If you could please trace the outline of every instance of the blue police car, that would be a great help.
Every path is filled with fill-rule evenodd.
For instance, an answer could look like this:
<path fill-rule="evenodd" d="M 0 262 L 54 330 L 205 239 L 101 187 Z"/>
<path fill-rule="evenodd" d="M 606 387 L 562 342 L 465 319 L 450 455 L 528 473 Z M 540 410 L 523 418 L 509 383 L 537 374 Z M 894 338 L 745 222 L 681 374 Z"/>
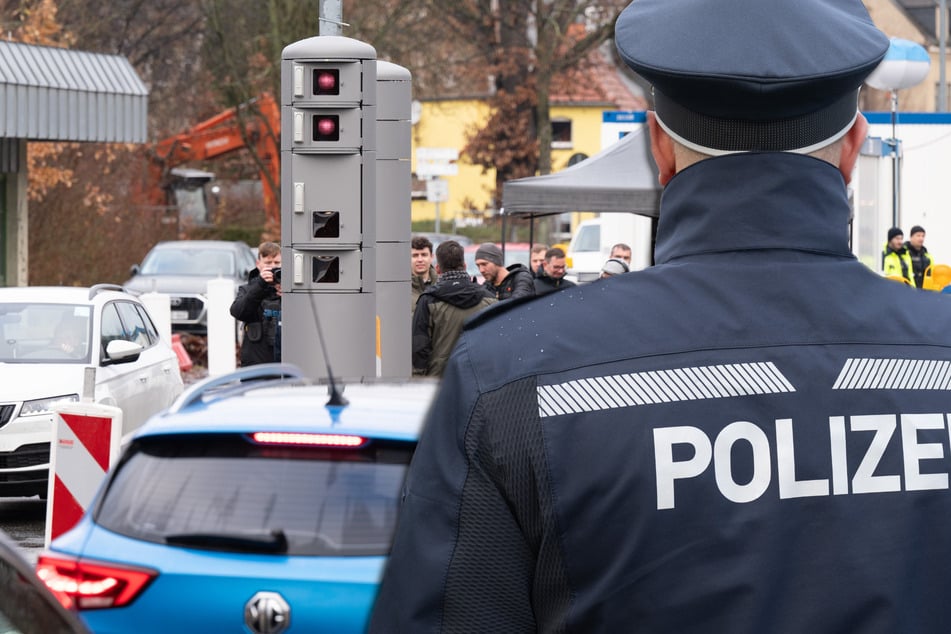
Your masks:
<path fill-rule="evenodd" d="M 52 542 L 37 561 L 37 573 L 59 597 L 67 596 L 91 630 L 98 632 L 243 632 L 275 634 L 301 632 L 364 632 L 394 531 L 402 483 L 425 414 L 437 386 L 433 381 L 346 384 L 342 397 L 326 385 L 311 385 L 292 365 L 268 364 L 244 368 L 230 375 L 208 379 L 187 390 L 168 411 L 152 418 L 129 439 L 117 464 L 110 470 L 94 501 L 78 525 Z"/>

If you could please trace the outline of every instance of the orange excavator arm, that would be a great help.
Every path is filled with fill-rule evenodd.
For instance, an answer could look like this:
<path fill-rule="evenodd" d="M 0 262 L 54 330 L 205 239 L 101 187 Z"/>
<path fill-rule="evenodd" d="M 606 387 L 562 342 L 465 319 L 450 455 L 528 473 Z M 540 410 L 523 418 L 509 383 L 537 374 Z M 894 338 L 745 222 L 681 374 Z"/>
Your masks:
<path fill-rule="evenodd" d="M 280 147 L 279 143 L 280 125 L 280 108 L 271 95 L 264 93 L 258 97 L 201 122 L 185 132 L 164 139 L 156 144 L 152 151 L 152 163 L 158 182 L 162 182 L 170 169 L 188 162 L 209 160 L 245 148 L 251 151 L 261 175 L 266 222 L 266 233 L 273 237 L 280 235 Z"/>

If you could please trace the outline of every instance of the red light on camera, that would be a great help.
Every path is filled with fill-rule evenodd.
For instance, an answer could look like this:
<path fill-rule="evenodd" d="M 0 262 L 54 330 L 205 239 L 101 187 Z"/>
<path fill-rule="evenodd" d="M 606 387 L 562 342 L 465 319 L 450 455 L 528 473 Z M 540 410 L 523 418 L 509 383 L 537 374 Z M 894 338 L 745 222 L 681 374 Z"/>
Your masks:
<path fill-rule="evenodd" d="M 339 69 L 315 69 L 313 76 L 313 89 L 315 95 L 340 95 L 339 76 Z"/>

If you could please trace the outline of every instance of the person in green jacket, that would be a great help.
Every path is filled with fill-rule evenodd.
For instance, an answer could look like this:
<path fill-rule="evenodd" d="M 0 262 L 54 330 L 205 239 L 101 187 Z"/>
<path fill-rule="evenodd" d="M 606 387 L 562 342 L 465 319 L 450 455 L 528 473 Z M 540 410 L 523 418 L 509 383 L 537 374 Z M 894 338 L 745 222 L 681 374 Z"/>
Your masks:
<path fill-rule="evenodd" d="M 413 317 L 412 353 L 413 375 L 442 376 L 446 364 L 467 319 L 498 300 L 486 292 L 483 286 L 474 281 L 466 271 L 463 247 L 453 240 L 440 243 L 436 250 L 437 269 L 439 273 L 438 281 L 420 294 Z"/>
<path fill-rule="evenodd" d="M 888 230 L 888 238 L 883 250 L 882 263 L 884 276 L 899 276 L 915 287 L 912 262 L 907 249 L 904 244 L 904 238 L 903 231 L 896 226 Z"/>

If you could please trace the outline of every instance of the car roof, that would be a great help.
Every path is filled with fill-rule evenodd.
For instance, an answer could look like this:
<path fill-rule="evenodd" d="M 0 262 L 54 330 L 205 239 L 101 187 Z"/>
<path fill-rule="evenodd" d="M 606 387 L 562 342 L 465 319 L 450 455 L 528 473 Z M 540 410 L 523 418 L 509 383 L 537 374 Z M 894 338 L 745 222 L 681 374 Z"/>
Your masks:
<path fill-rule="evenodd" d="M 435 379 L 376 380 L 367 382 L 353 382 L 340 386 L 347 405 L 328 405 L 329 395 L 328 384 L 302 384 L 300 375 L 279 380 L 266 380 L 251 382 L 231 379 L 242 375 L 240 370 L 232 374 L 206 380 L 190 388 L 167 411 L 152 418 L 134 434 L 134 438 L 172 434 L 233 433 L 242 434 L 263 431 L 343 433 L 398 440 L 416 440 L 438 384 Z M 263 370 L 262 366 L 277 367 L 293 367 L 286 364 L 264 364 L 250 367 Z"/>
<path fill-rule="evenodd" d="M 181 240 L 177 241 L 166 241 L 160 242 L 154 245 L 153 249 L 163 249 L 167 248 L 184 249 L 235 248 L 243 250 L 246 249 L 250 250 L 252 248 L 245 243 L 240 241 L 199 240 Z"/>
<path fill-rule="evenodd" d="M 102 295 L 107 299 L 121 299 L 138 301 L 135 297 L 124 291 L 118 285 L 96 285 L 91 287 L 51 286 L 0 287 L 0 301 L 7 302 L 56 303 L 71 304 L 89 304 L 94 296 Z"/>
<path fill-rule="evenodd" d="M 467 246 L 472 244 L 472 239 L 464 235 L 447 233 L 425 232 L 413 232 L 411 237 L 424 237 L 430 240 L 435 248 L 439 243 L 451 240 L 455 241 L 462 246 Z"/>

